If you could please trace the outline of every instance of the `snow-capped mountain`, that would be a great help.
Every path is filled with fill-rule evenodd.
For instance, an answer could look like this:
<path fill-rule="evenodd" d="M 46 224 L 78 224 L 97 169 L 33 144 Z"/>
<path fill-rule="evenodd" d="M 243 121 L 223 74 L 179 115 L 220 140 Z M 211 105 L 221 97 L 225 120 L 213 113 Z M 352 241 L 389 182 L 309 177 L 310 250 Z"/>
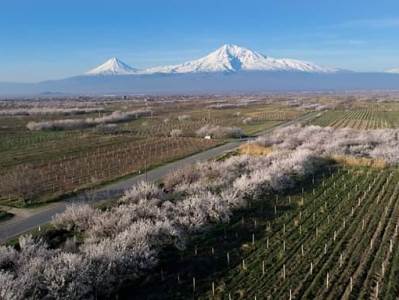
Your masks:
<path fill-rule="evenodd" d="M 117 58 L 113 57 L 101 65 L 87 72 L 86 75 L 126 75 L 133 74 L 137 73 L 137 69 L 131 67 Z"/>
<path fill-rule="evenodd" d="M 236 45 L 226 44 L 208 55 L 199 59 L 176 65 L 164 66 L 149 68 L 140 72 L 149 74 L 156 73 L 188 73 L 211 72 L 226 72 L 249 71 L 290 71 L 305 72 L 328 73 L 335 72 L 339 70 L 322 67 L 310 62 L 292 59 L 280 59 L 269 57 L 255 51 L 242 47 Z"/>
<path fill-rule="evenodd" d="M 87 72 L 86 75 L 112 75 L 155 74 L 159 73 L 166 74 L 212 73 L 219 72 L 257 71 L 286 71 L 297 72 L 320 73 L 330 73 L 337 72 L 338 69 L 325 68 L 310 62 L 299 60 L 283 58 L 279 59 L 266 56 L 258 52 L 242 47 L 230 44 L 226 44 L 204 57 L 176 65 L 162 66 L 139 70 L 131 67 L 117 58 L 111 58 L 103 64 Z"/>
<path fill-rule="evenodd" d="M 392 73 L 399 74 L 399 68 L 395 68 L 393 69 L 388 70 L 385 72 L 389 73 Z"/>

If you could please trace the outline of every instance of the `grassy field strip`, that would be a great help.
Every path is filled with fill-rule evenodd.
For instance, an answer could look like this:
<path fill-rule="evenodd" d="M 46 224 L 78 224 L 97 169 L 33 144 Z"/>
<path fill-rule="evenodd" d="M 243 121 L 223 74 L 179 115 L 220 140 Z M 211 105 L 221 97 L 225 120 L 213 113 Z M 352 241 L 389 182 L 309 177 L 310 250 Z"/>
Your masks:
<path fill-rule="evenodd" d="M 353 225 L 354 226 L 358 227 L 357 232 L 353 234 L 360 238 L 356 241 L 351 241 L 352 252 L 344 251 L 345 258 L 343 266 L 344 266 L 343 270 L 337 270 L 331 273 L 337 273 L 338 277 L 331 283 L 336 287 L 340 287 L 329 291 L 328 297 L 332 299 L 343 296 L 336 293 L 343 293 L 347 298 L 352 292 L 350 289 L 350 278 L 352 277 L 353 281 L 352 286 L 358 278 L 357 274 L 361 269 L 362 257 L 365 253 L 369 254 L 370 239 L 372 238 L 371 233 L 378 234 L 378 228 L 374 228 L 378 225 L 378 214 L 380 206 L 375 200 L 375 195 L 370 196 L 368 202 L 370 205 L 366 211 L 362 211 L 367 214 L 371 211 L 376 212 L 376 216 L 372 215 L 372 216 L 360 214 L 358 220 L 362 219 L 362 223 Z M 376 197 L 384 198 L 386 194 L 381 191 Z M 348 293 L 346 296 L 344 287 L 349 287 Z"/>
<path fill-rule="evenodd" d="M 267 241 L 264 239 L 269 239 L 270 250 L 267 251 L 262 257 L 269 258 L 278 257 L 280 254 L 282 249 L 283 241 L 281 237 L 284 236 L 283 231 L 284 224 L 293 224 L 299 216 L 298 212 L 291 217 L 291 220 L 284 219 L 283 221 L 276 219 L 273 223 L 273 229 L 274 234 L 271 236 L 263 239 L 263 246 Z M 302 240 L 297 241 L 294 245 L 295 238 L 299 230 L 297 226 L 294 230 L 288 231 L 290 234 L 285 237 L 287 250 L 288 254 L 284 256 L 289 258 L 291 254 L 288 250 L 288 247 L 296 248 L 294 247 L 300 247 L 301 241 L 306 240 L 314 234 L 310 228 L 313 221 L 313 215 L 307 211 L 307 207 L 313 206 L 315 204 L 309 199 L 304 205 L 303 213 L 301 217 L 304 221 L 302 225 Z M 280 271 L 283 266 L 285 261 L 281 259 L 278 261 L 273 260 L 271 261 L 266 259 L 265 262 L 267 273 L 271 275 L 269 279 L 267 276 L 261 277 L 263 283 L 271 279 L 275 273 L 281 274 Z M 246 259 L 248 261 L 247 265 L 257 265 L 252 268 L 260 268 L 262 263 L 259 259 L 260 253 L 254 252 L 250 257 Z M 325 195 L 323 191 L 318 191 L 316 198 L 317 198 L 321 195 Z M 321 200 L 318 204 L 318 209 L 325 204 Z M 332 185 L 329 185 L 328 189 L 332 189 Z M 251 262 L 251 256 L 255 260 Z M 257 246 L 257 249 L 262 249 L 261 247 Z M 253 282 L 250 278 L 249 282 Z M 288 225 L 286 229 L 289 229 Z M 277 238 L 274 239 L 275 235 Z"/>
<path fill-rule="evenodd" d="M 372 262 L 366 267 L 367 272 L 364 272 L 367 276 L 363 283 L 362 287 L 360 289 L 361 292 L 359 298 L 363 299 L 378 298 L 379 292 L 383 287 L 383 282 L 382 277 L 384 277 L 386 271 L 390 266 L 389 262 L 393 248 L 391 250 L 390 248 L 393 241 L 397 235 L 397 226 L 399 219 L 399 200 L 398 202 L 399 185 L 396 184 L 395 189 L 389 200 L 388 206 L 386 206 L 379 224 L 380 234 L 376 236 L 373 236 L 373 244 L 376 248 L 375 254 L 371 256 Z M 378 288 L 376 287 L 378 282 Z"/>
<path fill-rule="evenodd" d="M 381 281 L 384 281 L 383 286 L 382 284 L 381 298 L 386 299 L 397 299 L 397 295 L 399 294 L 399 281 L 397 280 L 399 272 L 399 242 L 398 238 L 399 224 L 399 217 L 397 223 L 393 237 L 392 236 L 393 242 L 393 251 L 391 260 L 388 271 L 382 276 Z"/>
<path fill-rule="evenodd" d="M 281 274 L 280 270 L 283 265 L 284 265 L 284 261 L 279 264 L 276 264 L 276 262 L 270 262 L 270 265 L 267 265 L 267 268 L 268 274 L 272 274 L 276 272 L 276 273 Z M 269 249 L 281 249 L 281 238 L 280 241 L 276 241 L 277 245 L 275 247 L 272 243 Z M 290 242 L 287 238 L 286 242 L 287 242 L 287 253 L 286 257 L 291 257 L 291 253 L 288 250 L 289 244 L 290 246 Z M 252 268 L 250 267 L 253 263 L 247 257 L 246 261 L 246 265 L 250 268 Z M 262 279 L 262 282 L 268 282 L 269 284 L 268 278 L 267 278 L 261 276 L 256 277 Z M 310 229 L 308 233 L 311 238 L 314 234 L 314 228 Z M 321 206 L 325 205 L 325 202 L 320 202 L 320 206 L 318 206 L 316 210 L 320 209 Z M 250 282 L 254 282 L 257 278 L 250 278 L 248 279 Z M 270 256 L 274 255 L 268 251 L 266 255 L 270 257 Z M 258 257 L 257 253 L 256 252 L 250 256 L 257 257 Z M 257 262 L 258 268 L 262 267 L 260 262 Z M 298 245 L 299 245 L 300 248 L 300 242 L 296 246 L 296 250 L 298 250 Z M 280 231 L 280 237 L 282 233 Z M 235 286 L 235 283 L 231 285 Z M 306 237 L 303 239 L 306 240 Z M 309 251 L 311 250 L 307 250 L 305 251 Z M 236 276 L 232 276 L 233 278 Z M 294 246 L 293 249 L 295 250 Z M 309 216 L 308 219 L 310 219 Z M 298 231 L 298 229 L 295 230 Z M 335 185 L 330 185 L 333 186 Z M 350 186 L 349 184 L 348 187 Z M 306 211 L 308 210 L 303 210 Z M 305 224 L 306 226 L 306 221 Z M 270 239 L 269 242 L 270 244 Z"/>
<path fill-rule="evenodd" d="M 285 293 L 287 293 L 290 288 L 294 291 L 293 295 L 299 294 L 303 286 L 311 279 L 313 274 L 310 274 L 310 263 L 313 263 L 313 273 L 315 273 L 318 268 L 322 268 L 323 262 L 326 258 L 326 254 L 330 252 L 333 245 L 334 227 L 339 229 L 335 231 L 336 239 L 340 236 L 344 230 L 340 216 L 345 212 L 345 204 L 351 205 L 352 199 L 347 197 L 348 192 L 351 190 L 345 192 L 339 195 L 338 201 L 333 199 L 329 203 L 330 208 L 329 211 L 336 212 L 332 214 L 328 220 L 332 220 L 326 224 L 325 219 L 321 218 L 320 224 L 325 226 L 320 226 L 318 238 L 313 237 L 312 244 L 313 248 L 308 250 L 309 254 L 306 260 L 299 258 L 300 264 L 294 272 L 299 275 L 304 274 L 309 274 L 302 278 L 298 277 L 296 280 L 295 274 L 293 280 L 291 275 L 289 282 L 287 280 Z M 326 244 L 328 252 L 324 253 Z M 361 186 L 369 182 L 370 181 L 365 181 Z M 360 197 L 361 192 L 357 193 Z M 348 186 L 351 187 L 350 183 Z"/>
<path fill-rule="evenodd" d="M 318 242 L 320 238 L 324 240 L 327 233 L 327 231 L 323 230 L 323 224 L 326 222 L 324 214 L 324 218 L 319 218 L 319 215 L 327 212 L 326 204 L 332 205 L 328 201 L 328 196 L 324 196 L 315 198 L 316 202 L 309 210 L 309 213 L 312 217 L 308 219 L 310 221 L 304 224 L 307 235 L 305 239 L 301 239 L 297 241 L 296 248 L 293 249 L 293 252 L 287 255 L 286 268 L 287 275 L 291 278 L 293 277 L 297 269 L 307 269 L 310 265 L 309 257 L 310 253 L 315 254 L 323 251 L 324 244 L 320 246 Z M 287 281 L 280 277 L 279 282 L 272 284 L 277 287 L 275 289 L 277 293 L 283 290 L 282 286 L 287 285 Z M 338 199 L 342 199 L 343 195 L 336 190 L 330 190 L 329 193 L 322 192 L 327 195 L 330 193 L 338 195 Z M 327 217 L 327 223 L 333 222 L 336 220 Z M 304 255 L 302 258 L 301 248 L 304 244 Z M 332 207 L 337 208 L 339 204 L 335 202 Z M 347 179 L 345 183 L 349 183 L 348 188 L 349 188 L 351 182 Z M 286 286 L 287 290 L 286 291 L 288 294 L 290 287 Z M 338 186 L 344 182 L 338 182 Z M 292 280 L 289 284 L 293 285 Z M 317 239 L 316 237 L 316 231 L 317 229 Z M 316 215 L 318 216 L 316 220 Z"/>
<path fill-rule="evenodd" d="M 391 214 L 396 213 L 396 194 L 398 190 L 392 184 L 392 177 L 386 172 L 375 171 L 366 175 L 342 174 L 330 182 L 326 181 L 328 188 L 315 191 L 313 200 L 306 195 L 305 205 L 301 211 L 301 234 L 299 234 L 298 223 L 294 225 L 299 213 L 283 215 L 272 221 L 272 229 L 273 233 L 255 242 L 255 250 L 247 257 L 240 257 L 235 267 L 230 270 L 228 278 L 223 278 L 224 285 L 236 288 L 230 294 L 241 294 L 245 292 L 245 296 L 251 298 L 256 297 L 262 299 L 267 297 L 276 298 L 283 298 L 288 296 L 291 289 L 291 297 L 315 298 L 320 299 L 335 299 L 342 296 L 346 298 L 359 296 L 357 292 L 357 285 L 364 284 L 370 291 L 370 283 L 364 278 L 371 273 L 362 274 L 377 263 L 373 257 L 381 251 L 376 245 L 389 243 L 388 234 L 393 228 Z M 352 292 L 347 295 L 345 291 L 349 287 L 348 282 L 352 275 Z M 325 287 L 327 272 L 329 276 L 329 287 Z M 375 247 L 367 249 L 372 238 Z M 303 257 L 301 252 L 302 245 L 306 245 Z M 262 276 L 262 265 L 268 271 Z M 330 197 L 339 192 L 339 197 Z M 227 294 L 223 293 L 223 298 L 228 299 Z M 384 208 L 383 203 L 387 203 L 388 209 Z M 385 218 L 381 221 L 380 216 L 385 214 Z M 264 249 L 267 242 L 270 249 Z M 310 265 L 312 261 L 312 275 L 310 271 Z M 356 183 L 356 192 L 352 191 Z M 377 177 L 370 176 L 371 174 L 378 175 Z M 317 227 L 317 238 L 315 233 Z"/>
<path fill-rule="evenodd" d="M 366 108 L 368 109 L 345 111 L 347 110 L 342 111 L 334 110 L 325 111 L 322 115 L 313 121 L 312 124 L 322 126 L 326 126 L 336 128 L 344 128 L 348 127 L 361 130 L 381 129 L 390 128 L 397 128 L 399 124 L 399 112 L 385 111 L 380 111 L 374 108 Z"/>
<path fill-rule="evenodd" d="M 390 262 L 392 258 L 392 253 L 395 246 L 397 246 L 396 240 L 398 232 L 399 212 L 399 205 L 398 196 L 399 188 L 397 185 L 394 194 L 391 198 L 395 201 L 395 205 L 392 209 L 384 211 L 384 219 L 389 217 L 389 223 L 379 244 L 379 247 L 372 264 L 370 267 L 359 298 L 365 299 L 374 298 L 378 298 L 380 295 L 379 291 L 384 290 L 384 276 L 387 270 L 389 271 L 391 267 Z"/>
<path fill-rule="evenodd" d="M 353 199 L 345 195 L 344 200 L 337 210 L 335 210 L 332 217 L 335 221 L 333 225 L 329 226 L 329 230 L 326 235 L 327 239 L 323 242 L 315 240 L 315 244 L 318 245 L 320 250 L 312 256 L 310 261 L 303 267 L 307 272 L 305 278 L 298 285 L 294 294 L 300 296 L 313 296 L 319 287 L 323 287 L 327 271 L 332 267 L 330 266 L 336 264 L 340 256 L 347 245 L 351 241 L 354 236 L 354 231 L 358 229 L 354 220 L 351 221 L 354 226 L 349 226 L 351 211 L 354 204 Z M 354 199 L 360 197 L 362 188 L 370 184 L 371 180 L 368 175 L 365 180 L 360 185 L 359 192 Z M 330 250 L 332 246 L 327 245 L 327 253 L 325 253 L 323 248 L 327 242 L 334 241 L 334 231 L 336 234 L 336 245 Z M 313 262 L 313 269 L 312 275 L 310 272 L 310 262 Z M 360 210 L 366 210 L 369 206 L 361 206 Z M 371 192 L 376 193 L 378 186 Z M 361 222 L 360 218 L 357 222 Z M 346 256 L 342 258 L 345 260 Z"/>
<path fill-rule="evenodd" d="M 339 259 L 337 255 L 342 255 L 342 262 L 340 267 L 336 268 L 336 272 L 332 272 L 330 281 L 337 287 L 339 283 L 335 281 L 343 280 L 346 284 L 346 277 L 350 275 L 346 274 L 351 263 L 351 259 L 358 254 L 357 252 L 362 241 L 368 242 L 364 237 L 363 231 L 365 230 L 364 227 L 366 223 L 372 221 L 369 219 L 365 219 L 361 213 L 366 213 L 369 209 L 374 209 L 373 202 L 367 201 L 364 207 L 351 223 L 346 236 L 345 243 L 343 248 L 339 249 L 340 253 L 336 253 L 335 262 L 331 262 L 331 268 L 336 267 L 336 264 L 341 257 Z M 356 237 L 354 240 L 350 238 L 350 234 Z M 379 195 L 372 194 L 371 197 L 378 197 Z M 339 270 L 343 267 L 344 265 L 344 270 Z M 378 183 L 377 184 L 377 188 L 379 188 Z"/>

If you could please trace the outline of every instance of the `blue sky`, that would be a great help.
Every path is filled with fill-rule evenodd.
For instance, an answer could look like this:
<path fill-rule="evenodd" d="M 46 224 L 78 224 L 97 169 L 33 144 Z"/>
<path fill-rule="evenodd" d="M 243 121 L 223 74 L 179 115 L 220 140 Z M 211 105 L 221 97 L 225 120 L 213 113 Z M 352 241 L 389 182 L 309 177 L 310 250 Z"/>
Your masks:
<path fill-rule="evenodd" d="M 34 81 L 59 78 L 80 74 L 113 56 L 117 57 L 134 67 L 140 68 L 165 64 L 173 64 L 200 57 L 226 43 L 238 44 L 271 56 L 286 57 L 309 60 L 324 65 L 362 71 L 379 71 L 399 66 L 399 1 L 351 0 L 261 0 L 257 1 L 195 0 L 109 0 L 5 0 L 0 5 L 0 81 Z"/>

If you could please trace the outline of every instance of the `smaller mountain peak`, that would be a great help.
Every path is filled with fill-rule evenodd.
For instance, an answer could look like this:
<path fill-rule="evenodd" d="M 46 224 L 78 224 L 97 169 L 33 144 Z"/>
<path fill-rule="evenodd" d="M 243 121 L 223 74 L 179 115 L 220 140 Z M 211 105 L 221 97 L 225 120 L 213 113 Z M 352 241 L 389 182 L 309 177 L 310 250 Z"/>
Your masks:
<path fill-rule="evenodd" d="M 101 65 L 91 70 L 86 73 L 88 75 L 125 75 L 132 74 L 137 72 L 137 69 L 135 69 L 126 64 L 116 57 L 111 57 L 111 58 Z"/>
<path fill-rule="evenodd" d="M 398 74 L 399 72 L 399 68 L 393 68 L 395 69 L 390 69 L 385 72 L 387 73 Z"/>

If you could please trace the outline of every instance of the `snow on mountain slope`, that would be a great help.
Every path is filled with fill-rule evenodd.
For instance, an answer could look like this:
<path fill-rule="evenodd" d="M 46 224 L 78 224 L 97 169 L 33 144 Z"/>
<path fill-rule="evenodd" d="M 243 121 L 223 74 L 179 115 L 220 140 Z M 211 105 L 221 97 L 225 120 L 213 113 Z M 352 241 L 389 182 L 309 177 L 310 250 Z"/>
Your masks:
<path fill-rule="evenodd" d="M 392 73 L 399 74 L 399 68 L 395 68 L 393 69 L 388 70 L 385 72 L 389 73 Z"/>
<path fill-rule="evenodd" d="M 291 59 L 278 59 L 265 56 L 259 53 L 243 47 L 235 46 L 237 45 L 226 44 L 215 51 L 204 57 L 196 60 L 186 62 L 182 64 L 156 67 L 147 69 L 140 72 L 149 74 L 156 73 L 186 73 L 209 72 L 225 72 L 248 71 L 291 71 L 308 72 L 327 73 L 336 72 L 337 70 L 322 67 L 310 62 Z"/>
<path fill-rule="evenodd" d="M 124 75 L 135 74 L 138 70 L 131 67 L 115 57 L 113 57 L 101 65 L 87 72 L 86 75 Z"/>
<path fill-rule="evenodd" d="M 299 72 L 322 73 L 329 73 L 338 72 L 339 70 L 322 67 L 310 62 L 292 59 L 279 59 L 266 56 L 246 48 L 230 44 L 226 44 L 208 55 L 199 59 L 186 62 L 182 64 L 166 66 L 162 66 L 140 70 L 133 68 L 116 58 L 111 58 L 103 64 L 87 72 L 86 75 L 121 75 L 165 73 L 163 74 L 186 73 L 226 72 L 249 71 L 290 71 Z"/>

